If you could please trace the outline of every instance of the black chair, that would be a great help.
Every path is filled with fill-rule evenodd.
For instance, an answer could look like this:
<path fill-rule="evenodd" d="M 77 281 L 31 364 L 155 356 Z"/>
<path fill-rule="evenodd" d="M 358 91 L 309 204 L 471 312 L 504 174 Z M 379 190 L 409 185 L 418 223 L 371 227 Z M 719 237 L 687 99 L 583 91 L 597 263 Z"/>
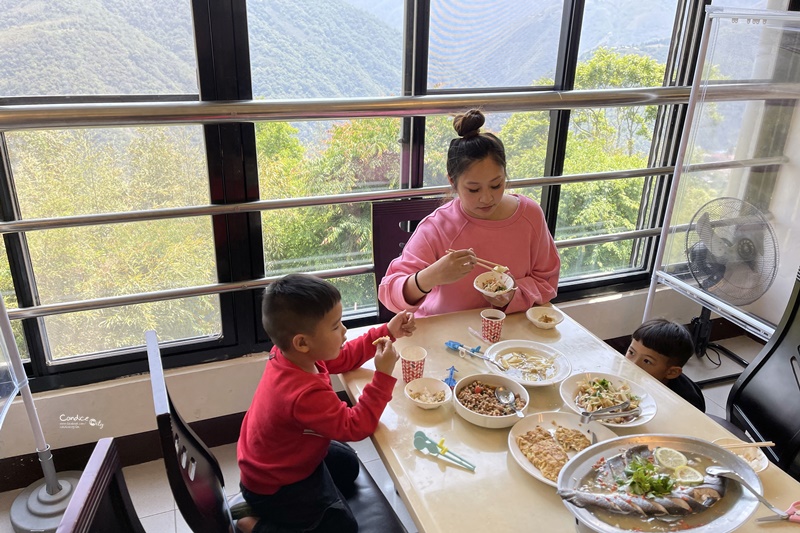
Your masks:
<path fill-rule="evenodd" d="M 753 362 L 749 364 L 732 387 L 727 402 L 727 419 L 750 434 L 756 440 L 772 440 L 776 446 L 763 449 L 770 460 L 800 482 L 800 381 L 800 321 L 797 316 L 800 309 L 800 271 L 798 271 L 791 296 L 780 322 L 771 338 Z"/>
<path fill-rule="evenodd" d="M 113 438 L 103 438 L 98 441 L 80 478 L 55 533 L 146 533 L 133 506 L 123 475 L 117 446 Z"/>
<path fill-rule="evenodd" d="M 211 452 L 177 412 L 169 396 L 164 377 L 157 337 L 155 331 L 147 331 L 146 336 L 148 356 L 158 429 L 169 483 L 178 508 L 192 531 L 196 533 L 232 533 L 236 531 L 234 520 L 251 514 L 249 508 L 239 493 L 228 500 L 225 495 L 223 475 L 218 462 Z M 391 506 L 362 463 L 353 491 L 345 496 L 362 532 L 403 533 L 407 531 Z"/>
<path fill-rule="evenodd" d="M 147 350 L 157 427 L 169 484 L 178 508 L 187 524 L 194 533 L 235 533 L 236 529 L 230 505 L 224 492 L 224 480 L 220 466 L 213 454 L 177 412 L 167 391 L 156 332 L 146 331 Z"/>
<path fill-rule="evenodd" d="M 391 261 L 400 255 L 404 246 L 420 221 L 442 204 L 442 198 L 410 198 L 404 199 L 374 202 L 372 206 L 373 250 L 376 285 L 376 290 Z M 378 314 L 380 322 L 387 322 L 395 315 L 378 302 Z"/>

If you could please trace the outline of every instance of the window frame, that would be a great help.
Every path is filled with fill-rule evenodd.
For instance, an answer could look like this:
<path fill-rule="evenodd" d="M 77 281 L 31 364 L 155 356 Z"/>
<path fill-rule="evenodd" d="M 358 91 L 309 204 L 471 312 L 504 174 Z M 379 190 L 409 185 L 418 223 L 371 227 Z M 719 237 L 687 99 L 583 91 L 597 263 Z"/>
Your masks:
<path fill-rule="evenodd" d="M 218 339 L 189 343 L 177 341 L 162 346 L 165 368 L 227 359 L 270 349 L 271 345 L 260 324 L 260 291 L 271 281 L 264 269 L 260 211 L 322 203 L 369 201 L 426 194 L 443 195 L 448 187 L 424 187 L 423 178 L 426 117 L 480 105 L 488 112 L 549 110 L 551 118 L 545 176 L 514 180 L 513 186 L 542 187 L 542 203 L 551 233 L 555 230 L 561 182 L 587 180 L 592 176 L 562 176 L 570 109 L 595 101 L 600 105 L 628 105 L 655 101 L 659 108 L 656 138 L 651 146 L 650 168 L 619 172 L 623 179 L 637 173 L 653 174 L 646 181 L 640 224 L 636 254 L 643 254 L 645 268 L 562 282 L 556 302 L 607 292 L 646 287 L 650 280 L 652 264 L 674 157 L 691 81 L 692 43 L 702 26 L 702 7 L 691 9 L 689 0 L 680 0 L 675 22 L 682 20 L 684 32 L 673 37 L 673 51 L 682 50 L 683 57 L 672 56 L 664 88 L 581 92 L 573 90 L 585 0 L 565 0 L 554 88 L 543 87 L 427 90 L 427 64 L 430 0 L 405 1 L 402 98 L 338 99 L 335 111 L 326 110 L 324 103 L 298 101 L 289 106 L 252 100 L 245 0 L 192 0 L 200 94 L 123 97 L 15 98 L 0 99 L 11 113 L 0 108 L 0 203 L 4 222 L 0 222 L 20 308 L 8 311 L 13 318 L 21 318 L 32 362 L 25 364 L 33 391 L 79 385 L 147 371 L 145 346 L 104 358 L 46 365 L 41 317 L 27 315 L 52 306 L 38 306 L 24 232 L 14 198 L 14 185 L 3 135 L 3 130 L 62 127 L 37 111 L 43 105 L 65 110 L 73 127 L 110 125 L 203 123 L 212 205 L 161 211 L 151 217 L 212 216 L 219 284 L 184 288 L 183 295 L 194 290 L 219 295 L 223 322 L 222 335 Z M 285 200 L 259 200 L 254 121 L 269 120 L 350 118 L 357 117 L 399 116 L 403 118 L 400 190 Z M 335 271 L 317 272 L 323 278 L 374 272 L 373 265 L 351 265 Z M 100 119 L 82 117 L 79 104 L 87 104 L 112 111 Z M 376 313 L 347 317 L 347 326 L 360 326 L 378 321 Z M 148 293 L 140 296 L 144 302 L 160 296 Z M 117 213 L 117 222 L 131 214 Z M 170 108 L 169 118 L 165 118 L 164 105 Z"/>

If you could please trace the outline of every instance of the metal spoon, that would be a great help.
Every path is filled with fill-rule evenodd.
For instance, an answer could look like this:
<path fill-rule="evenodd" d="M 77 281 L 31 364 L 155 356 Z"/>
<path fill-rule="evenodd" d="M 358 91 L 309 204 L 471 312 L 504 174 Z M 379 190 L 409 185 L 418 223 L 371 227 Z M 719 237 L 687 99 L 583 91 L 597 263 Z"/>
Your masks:
<path fill-rule="evenodd" d="M 518 417 L 524 418 L 524 413 L 516 407 L 516 400 L 515 395 L 512 390 L 507 389 L 503 386 L 498 386 L 495 390 L 495 395 L 498 401 L 503 404 L 509 405 L 515 412 Z"/>
<path fill-rule="evenodd" d="M 727 468 L 719 466 L 710 466 L 706 468 L 706 473 L 713 476 L 728 478 L 739 483 L 755 495 L 758 500 L 776 514 L 782 518 L 788 518 L 788 514 L 773 505 L 767 500 L 754 488 L 750 485 L 737 473 Z"/>

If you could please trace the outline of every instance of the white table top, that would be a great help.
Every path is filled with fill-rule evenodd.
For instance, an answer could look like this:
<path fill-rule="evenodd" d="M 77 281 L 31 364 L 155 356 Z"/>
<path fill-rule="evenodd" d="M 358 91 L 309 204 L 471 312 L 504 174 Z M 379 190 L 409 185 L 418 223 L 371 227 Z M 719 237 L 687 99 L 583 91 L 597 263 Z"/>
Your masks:
<path fill-rule="evenodd" d="M 494 531 L 514 531 L 523 528 L 540 531 L 575 531 L 574 518 L 551 486 L 546 485 L 525 472 L 509 454 L 507 441 L 510 428 L 488 429 L 476 426 L 461 418 L 450 404 L 431 410 L 420 409 L 405 397 L 399 361 L 393 374 L 398 379 L 391 402 L 387 406 L 372 440 L 419 530 L 425 533 L 463 531 L 489 527 Z M 726 430 L 626 359 L 569 317 L 552 330 L 541 330 L 528 321 L 523 312 L 507 316 L 500 340 L 527 339 L 553 346 L 569 358 L 574 371 L 596 371 L 619 375 L 643 386 L 657 402 L 657 413 L 651 421 L 633 428 L 612 428 L 619 436 L 643 433 L 663 433 L 693 436 L 709 440 L 731 436 Z M 426 377 L 445 378 L 449 367 L 457 367 L 456 379 L 472 374 L 489 372 L 483 360 L 463 359 L 445 347 L 445 341 L 454 340 L 471 347 L 482 343 L 467 332 L 468 326 L 480 331 L 480 309 L 462 312 L 417 319 L 418 328 L 414 336 L 397 340 L 397 349 L 412 345 L 424 346 L 428 352 L 424 373 Z M 764 486 L 764 495 L 783 510 L 800 497 L 800 484 L 771 463 L 759 476 Z M 413 446 L 414 432 L 421 430 L 434 441 L 444 438 L 449 449 L 478 466 L 473 473 L 418 452 Z M 542 387 L 530 387 L 531 401 L 527 412 L 555 411 L 574 412 L 562 401 L 556 384 Z M 374 366 L 370 363 L 340 377 L 351 400 L 356 400 L 372 377 Z M 770 514 L 766 508 L 759 508 L 740 531 L 791 530 L 800 531 L 797 524 L 783 522 L 755 525 L 754 518 Z M 355 338 L 366 328 L 348 331 L 348 338 Z"/>

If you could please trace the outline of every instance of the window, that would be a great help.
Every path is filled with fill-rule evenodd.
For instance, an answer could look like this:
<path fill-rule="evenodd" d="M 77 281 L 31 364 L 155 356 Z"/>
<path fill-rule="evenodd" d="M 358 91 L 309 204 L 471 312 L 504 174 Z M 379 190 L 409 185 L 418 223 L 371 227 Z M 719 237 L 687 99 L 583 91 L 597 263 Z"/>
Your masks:
<path fill-rule="evenodd" d="M 626 90 L 674 84 L 676 69 L 691 70 L 691 53 L 676 53 L 698 36 L 701 26 L 682 24 L 692 2 L 646 0 L 621 6 L 601 1 L 531 2 L 460 0 L 303 2 L 248 0 L 244 14 L 232 0 L 142 3 L 99 0 L 89 8 L 56 1 L 40 12 L 17 0 L 5 10 L 0 30 L 15 37 L 0 51 L 0 185 L 5 243 L 0 282 L 21 348 L 40 387 L 72 385 L 145 370 L 142 330 L 157 328 L 169 366 L 238 356 L 270 347 L 260 324 L 259 292 L 272 278 L 289 272 L 321 272 L 342 290 L 347 321 L 376 320 L 370 202 L 409 195 L 409 188 L 439 195 L 447 193 L 446 150 L 453 136 L 452 115 L 478 103 L 486 107 L 487 129 L 498 134 L 507 147 L 510 189 L 540 201 L 562 252 L 564 287 L 588 288 L 648 278 L 652 237 L 656 236 L 671 147 L 679 133 L 681 101 L 659 102 L 659 92 L 620 103 L 616 98 Z M 217 121 L 208 103 L 233 106 L 241 121 Z M 424 107 L 408 96 L 440 98 L 441 108 Z M 253 117 L 241 100 L 266 104 L 266 112 Z M 15 124 L 14 106 L 40 111 Z M 558 99 L 574 93 L 586 100 L 573 106 Z M 187 103 L 193 116 L 180 115 Z"/>

